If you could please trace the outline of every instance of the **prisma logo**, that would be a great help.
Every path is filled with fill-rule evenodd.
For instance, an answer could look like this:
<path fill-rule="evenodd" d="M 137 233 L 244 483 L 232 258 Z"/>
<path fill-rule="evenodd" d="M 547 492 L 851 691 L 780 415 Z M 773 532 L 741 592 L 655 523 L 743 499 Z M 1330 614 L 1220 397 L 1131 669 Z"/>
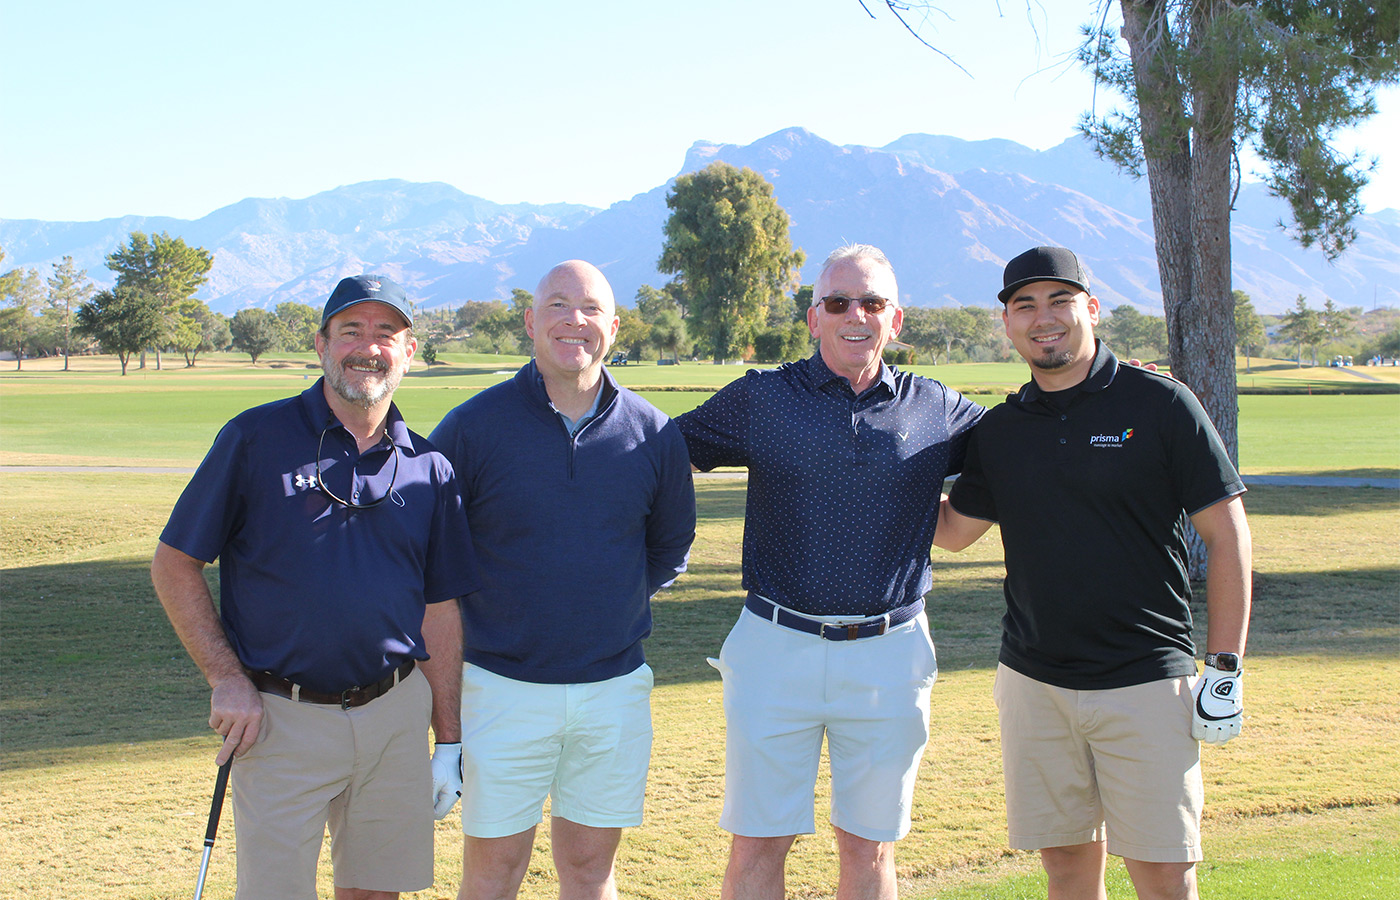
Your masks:
<path fill-rule="evenodd" d="M 1090 446 L 1119 448 L 1133 436 L 1134 431 L 1131 427 L 1126 429 L 1120 434 L 1107 434 L 1091 435 L 1089 441 Z"/>

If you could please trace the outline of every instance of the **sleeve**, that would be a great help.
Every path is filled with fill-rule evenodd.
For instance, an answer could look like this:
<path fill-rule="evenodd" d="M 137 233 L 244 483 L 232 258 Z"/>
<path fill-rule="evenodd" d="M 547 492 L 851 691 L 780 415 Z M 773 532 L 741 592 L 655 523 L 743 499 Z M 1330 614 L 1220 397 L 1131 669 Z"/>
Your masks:
<path fill-rule="evenodd" d="M 947 426 L 949 437 L 949 456 L 948 475 L 963 472 L 970 435 L 986 411 L 984 407 L 970 400 L 960 393 L 947 389 Z"/>
<path fill-rule="evenodd" d="M 696 503 L 686 443 L 676 423 L 669 420 L 657 435 L 657 441 L 661 445 L 660 474 L 657 492 L 647 519 L 646 528 L 648 595 L 652 595 L 675 580 L 687 567 L 689 550 L 694 539 L 696 527 Z"/>
<path fill-rule="evenodd" d="M 699 407 L 678 417 L 675 421 L 688 447 L 690 461 L 698 470 L 707 471 L 721 465 L 748 466 L 747 433 L 750 383 L 754 373 L 749 374 L 727 385 Z"/>
<path fill-rule="evenodd" d="M 196 559 L 212 564 L 240 527 L 247 511 L 240 484 L 245 471 L 243 430 L 232 420 L 220 430 L 212 446 L 180 496 L 160 537 L 161 542 Z"/>
<path fill-rule="evenodd" d="M 439 455 L 437 495 L 424 570 L 424 600 L 430 604 L 460 597 L 479 589 L 477 564 L 465 509 L 457 481 L 450 463 Z"/>
<path fill-rule="evenodd" d="M 962 473 L 954 483 L 949 494 L 949 503 L 960 513 L 966 516 L 995 522 L 999 520 L 994 500 L 981 465 L 979 442 L 980 430 L 972 430 L 968 439 Z"/>
<path fill-rule="evenodd" d="M 1185 385 L 1179 385 L 1167 412 L 1171 419 L 1164 428 L 1168 443 L 1167 451 L 1171 475 L 1181 506 L 1190 515 L 1229 497 L 1244 493 L 1246 489 L 1216 429 L 1196 397 Z"/>

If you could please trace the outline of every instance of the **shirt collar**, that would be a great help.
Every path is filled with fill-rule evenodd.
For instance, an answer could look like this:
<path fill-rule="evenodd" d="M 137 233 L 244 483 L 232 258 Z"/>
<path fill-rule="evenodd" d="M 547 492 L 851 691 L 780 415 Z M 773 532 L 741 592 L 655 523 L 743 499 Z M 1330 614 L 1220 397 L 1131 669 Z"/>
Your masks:
<path fill-rule="evenodd" d="M 821 388 L 831 382 L 836 381 L 850 387 L 849 380 L 845 377 L 835 373 L 825 364 L 819 349 L 807 361 L 807 376 L 813 388 Z M 896 393 L 893 368 L 880 361 L 880 373 L 876 383 L 866 390 L 874 390 L 877 385 L 883 385 L 887 392 L 892 396 Z"/>
<path fill-rule="evenodd" d="M 1089 373 L 1079 385 L 1075 386 L 1081 392 L 1098 392 L 1109 386 L 1113 382 L 1119 367 L 1119 362 L 1110 349 L 1100 340 L 1095 338 L 1096 354 Z M 1030 403 L 1039 400 L 1045 393 L 1033 379 L 1022 386 L 1017 395 L 1021 403 Z"/>
<path fill-rule="evenodd" d="M 302 393 L 303 408 L 313 431 L 318 433 L 333 425 L 341 425 L 331 409 L 324 393 L 324 375 L 313 386 Z M 385 435 L 395 444 L 404 449 L 411 449 L 411 440 L 409 430 L 395 404 L 391 401 L 385 422 Z"/>

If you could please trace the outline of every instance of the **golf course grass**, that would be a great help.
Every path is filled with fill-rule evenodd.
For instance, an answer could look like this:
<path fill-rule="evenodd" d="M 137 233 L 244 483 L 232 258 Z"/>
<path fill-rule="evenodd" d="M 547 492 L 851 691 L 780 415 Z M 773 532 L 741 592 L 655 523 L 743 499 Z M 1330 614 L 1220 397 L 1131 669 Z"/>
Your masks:
<path fill-rule="evenodd" d="M 141 900 L 189 895 L 198 867 L 218 740 L 207 727 L 208 690 L 171 631 L 149 585 L 149 554 L 187 475 L 100 471 L 11 473 L 0 483 L 0 897 Z M 1246 731 L 1227 745 L 1202 749 L 1207 798 L 1201 896 L 1207 900 L 1374 900 L 1400 896 L 1400 551 L 1400 492 L 1373 488 L 1258 487 L 1245 496 L 1255 543 L 1255 611 L 1245 678 Z M 714 654 L 740 608 L 739 555 L 746 481 L 702 478 L 696 482 L 700 522 L 689 573 L 654 602 L 655 629 L 646 649 L 658 679 L 653 704 L 656 732 L 645 825 L 626 831 L 617 866 L 622 896 L 659 899 L 717 897 L 728 839 L 716 824 L 723 788 L 723 722 L 718 677 L 703 659 Z M 932 702 L 932 739 L 920 773 L 913 832 L 896 851 L 904 900 L 1044 897 L 1044 878 L 1033 855 L 1007 852 L 996 719 L 990 696 L 1001 608 L 1000 545 L 994 532 L 961 555 L 935 554 L 935 584 L 928 604 L 941 664 Z M 302 391 L 317 375 L 299 358 L 253 368 L 231 357 L 122 378 L 101 359 L 66 375 L 27 361 L 23 373 L 0 372 L 0 465 L 188 467 L 197 464 L 222 422 L 246 406 Z M 1400 395 L 1313 393 L 1241 398 L 1241 455 L 1246 473 L 1400 475 Z M 406 417 L 424 433 L 453 405 L 520 365 L 517 357 L 414 370 L 397 396 Z M 743 367 L 649 365 L 613 370 L 657 403 L 693 406 Z M 818 789 L 818 832 L 798 840 L 789 867 L 789 897 L 830 897 L 836 880 L 825 776 Z M 437 824 L 435 888 L 406 897 L 453 898 L 461 871 L 459 828 L 453 816 Z M 994 399 L 1025 378 L 1024 367 L 972 372 L 945 365 L 924 372 Z M 227 815 L 214 851 L 205 897 L 231 898 L 237 848 Z M 542 900 L 556 894 L 544 828 L 521 897 Z M 1110 900 L 1134 897 L 1120 863 L 1110 862 Z M 328 854 L 323 854 L 321 896 L 330 897 Z M 1198 630 L 1205 627 L 1204 597 L 1197 595 Z"/>

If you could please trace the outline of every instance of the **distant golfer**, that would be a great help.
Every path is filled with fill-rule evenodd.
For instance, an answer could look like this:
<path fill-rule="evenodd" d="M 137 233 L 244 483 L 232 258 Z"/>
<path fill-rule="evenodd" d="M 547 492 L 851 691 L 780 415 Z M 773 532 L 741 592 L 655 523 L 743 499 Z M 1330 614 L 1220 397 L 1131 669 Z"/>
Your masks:
<path fill-rule="evenodd" d="M 462 700 L 464 857 L 461 900 L 515 898 L 528 867 L 544 801 L 551 797 L 551 843 L 561 899 L 615 899 L 614 859 L 623 828 L 641 823 L 652 741 L 650 705 L 653 677 L 641 643 L 651 632 L 650 598 L 685 570 L 697 523 L 692 477 L 684 441 L 676 426 L 646 400 L 616 383 L 603 366 L 619 325 L 612 290 L 601 270 L 573 259 L 555 266 L 541 279 L 524 320 L 536 356 L 511 379 L 481 392 L 447 414 L 431 437 L 457 468 L 481 568 L 482 590 L 462 599 L 465 645 Z"/>
<path fill-rule="evenodd" d="M 227 423 L 176 505 L 153 558 L 152 575 L 158 596 L 183 644 L 212 687 L 210 726 L 225 738 L 217 762 L 236 756 L 232 771 L 239 900 L 315 899 L 317 857 L 329 822 L 337 900 L 367 900 L 430 887 L 433 880 L 433 815 L 446 816 L 459 792 L 460 621 L 455 598 L 477 588 L 473 550 L 453 471 L 446 459 L 406 426 L 391 399 L 416 350 L 411 308 L 400 286 L 370 275 L 343 279 L 329 297 L 315 342 L 325 376 L 299 396 L 249 409 Z M 217 558 L 220 562 L 221 601 L 217 612 L 201 570 Z M 430 767 L 426 744 L 430 713 L 439 748 Z"/>
<path fill-rule="evenodd" d="M 1010 843 L 1015 849 L 1040 850 L 1051 897 L 1102 898 L 1106 853 L 1122 856 L 1140 898 L 1195 898 L 1203 793 L 1198 740 L 1223 743 L 1241 730 L 1240 676 L 1250 609 L 1251 539 L 1240 495 L 1246 490 L 1204 410 L 1188 388 L 1165 375 L 1122 365 L 1095 336 L 1101 307 L 1076 256 L 1068 249 L 1039 246 L 1009 261 L 1000 294 L 1006 333 L 1031 368 L 1032 380 L 987 413 L 972 436 L 964 469 L 940 515 L 935 544 L 961 550 L 998 521 L 1004 546 L 1006 615 L 994 693 L 1000 717 Z M 1204 673 L 1196 680 L 1186 541 L 1188 520 L 1202 536 L 1209 553 L 1207 592 L 1208 627 Z"/>

